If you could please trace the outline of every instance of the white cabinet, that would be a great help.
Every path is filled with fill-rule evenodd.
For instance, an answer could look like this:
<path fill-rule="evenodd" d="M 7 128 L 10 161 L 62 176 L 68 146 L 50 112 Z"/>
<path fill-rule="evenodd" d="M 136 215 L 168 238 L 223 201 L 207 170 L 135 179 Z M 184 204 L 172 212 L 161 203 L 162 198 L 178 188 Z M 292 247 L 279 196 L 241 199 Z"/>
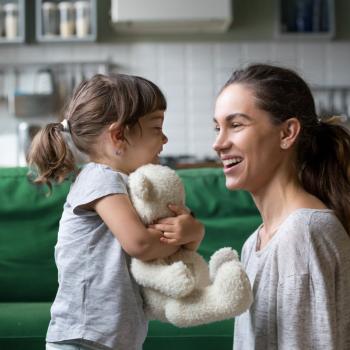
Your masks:
<path fill-rule="evenodd" d="M 219 32 L 226 31 L 231 24 L 233 17 L 232 0 L 135 0 L 112 0 L 112 6 L 111 13 L 112 21 L 117 31 L 166 33 L 173 32 Z"/>

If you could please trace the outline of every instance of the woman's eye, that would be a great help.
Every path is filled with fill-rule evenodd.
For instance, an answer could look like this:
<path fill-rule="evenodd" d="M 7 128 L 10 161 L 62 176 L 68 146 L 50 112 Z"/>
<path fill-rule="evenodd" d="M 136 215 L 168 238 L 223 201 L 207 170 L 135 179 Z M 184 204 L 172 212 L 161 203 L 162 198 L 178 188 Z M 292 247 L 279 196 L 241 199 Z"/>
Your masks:
<path fill-rule="evenodd" d="M 231 126 L 233 128 L 237 128 L 242 126 L 242 124 L 238 123 L 232 123 Z"/>
<path fill-rule="evenodd" d="M 214 131 L 217 132 L 221 131 L 220 130 L 220 127 L 217 125 L 214 126 Z"/>

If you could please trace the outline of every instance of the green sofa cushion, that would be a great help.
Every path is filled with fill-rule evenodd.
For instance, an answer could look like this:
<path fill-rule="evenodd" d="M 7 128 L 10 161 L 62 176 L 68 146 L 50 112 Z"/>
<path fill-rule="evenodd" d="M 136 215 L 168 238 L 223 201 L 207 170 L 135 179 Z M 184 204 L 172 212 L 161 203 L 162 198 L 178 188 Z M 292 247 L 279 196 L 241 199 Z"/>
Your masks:
<path fill-rule="evenodd" d="M 57 287 L 57 273 L 54 261 L 54 246 L 56 242 L 58 223 L 63 209 L 63 205 L 70 184 L 66 183 L 59 186 L 54 186 L 52 196 L 46 196 L 47 188 L 34 185 L 27 179 L 27 168 L 2 168 L 0 172 L 0 284 L 0 301 L 14 301 L 35 302 L 52 301 L 56 293 Z"/>
<path fill-rule="evenodd" d="M 45 346 L 45 336 L 50 317 L 49 310 L 52 303 L 21 303 L 0 303 L 0 349 L 9 350 L 44 350 Z M 232 349 L 233 320 L 224 321 L 197 327 L 180 329 L 168 324 L 155 321 L 150 321 L 148 335 L 142 350 L 160 350 L 164 349 L 171 350 L 188 350 L 199 349 L 206 350 L 213 349 L 227 350 Z"/>

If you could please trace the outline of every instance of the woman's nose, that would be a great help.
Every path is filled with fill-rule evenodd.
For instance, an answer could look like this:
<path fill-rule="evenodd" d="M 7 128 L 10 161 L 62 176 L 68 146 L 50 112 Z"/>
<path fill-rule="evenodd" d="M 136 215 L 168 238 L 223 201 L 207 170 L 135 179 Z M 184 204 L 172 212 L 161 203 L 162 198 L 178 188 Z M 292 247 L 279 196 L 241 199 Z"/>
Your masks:
<path fill-rule="evenodd" d="M 229 141 L 226 136 L 225 133 L 222 132 L 217 135 L 215 140 L 212 146 L 213 149 L 217 152 L 222 151 L 220 150 L 226 149 L 229 145 Z"/>

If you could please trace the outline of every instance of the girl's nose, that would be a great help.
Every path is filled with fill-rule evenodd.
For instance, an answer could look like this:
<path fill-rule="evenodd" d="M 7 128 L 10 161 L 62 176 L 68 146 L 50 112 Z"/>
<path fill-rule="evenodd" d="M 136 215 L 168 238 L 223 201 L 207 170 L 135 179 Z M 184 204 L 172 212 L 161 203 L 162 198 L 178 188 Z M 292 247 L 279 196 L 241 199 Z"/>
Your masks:
<path fill-rule="evenodd" d="M 163 140 L 162 138 L 163 144 L 166 144 L 168 142 L 168 138 L 163 132 L 163 138 L 162 136 Z"/>

